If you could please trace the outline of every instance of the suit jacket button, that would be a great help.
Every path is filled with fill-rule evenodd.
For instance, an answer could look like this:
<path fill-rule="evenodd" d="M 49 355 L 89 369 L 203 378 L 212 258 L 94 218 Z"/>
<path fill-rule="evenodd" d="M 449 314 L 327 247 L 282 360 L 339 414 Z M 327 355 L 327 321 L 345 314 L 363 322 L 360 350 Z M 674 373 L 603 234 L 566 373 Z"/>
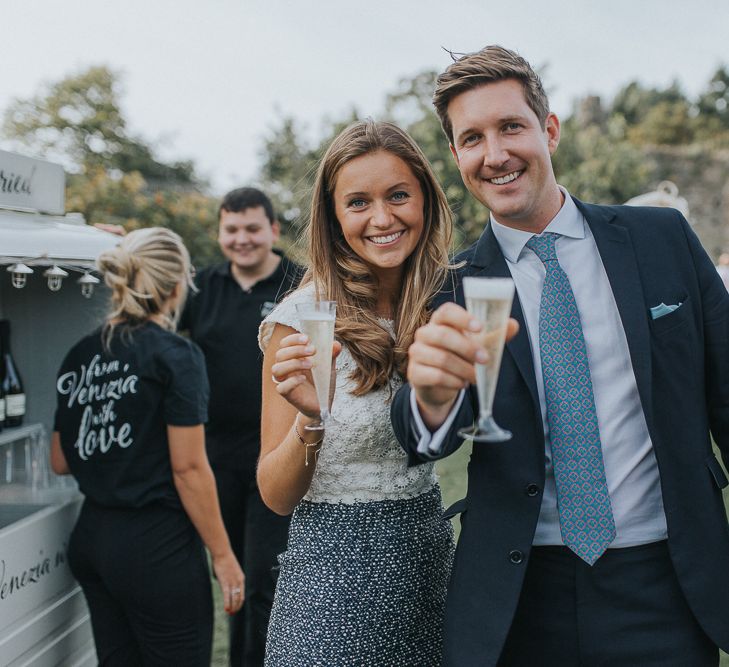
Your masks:
<path fill-rule="evenodd" d="M 519 550 L 513 550 L 509 552 L 509 561 L 513 564 L 518 564 L 522 563 L 523 559 L 523 553 Z"/>
<path fill-rule="evenodd" d="M 540 487 L 536 484 L 532 483 L 526 486 L 525 491 L 526 495 L 530 497 L 534 497 L 538 495 L 540 491 Z"/>

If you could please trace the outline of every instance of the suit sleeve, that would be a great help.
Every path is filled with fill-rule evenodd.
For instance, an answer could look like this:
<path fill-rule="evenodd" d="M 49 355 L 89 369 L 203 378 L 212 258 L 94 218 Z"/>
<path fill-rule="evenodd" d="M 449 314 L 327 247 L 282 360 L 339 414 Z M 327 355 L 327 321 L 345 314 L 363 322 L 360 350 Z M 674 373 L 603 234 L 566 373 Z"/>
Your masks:
<path fill-rule="evenodd" d="M 473 424 L 474 415 L 477 414 L 475 392 L 473 388 L 465 392 L 465 396 L 459 398 L 453 410 L 440 429 L 434 434 L 420 432 L 425 428 L 421 420 L 415 418 L 413 407 L 414 402 L 411 398 L 412 391 L 410 385 L 406 383 L 396 394 L 391 407 L 391 419 L 396 437 L 408 456 L 408 462 L 410 466 L 443 458 L 455 452 L 464 442 L 457 434 L 459 429 Z M 434 300 L 432 306 L 434 310 L 445 302 L 456 302 L 463 306 L 463 295 L 459 288 L 463 272 L 459 269 L 450 273 L 443 290 Z M 475 248 L 475 245 L 464 253 L 455 258 L 455 265 L 468 264 Z M 424 440 L 430 440 L 432 435 L 431 446 L 424 446 Z"/>
<path fill-rule="evenodd" d="M 729 467 L 729 294 L 713 264 L 686 221 L 682 218 L 682 222 L 700 286 L 703 320 L 705 348 L 704 362 L 705 386 L 709 424 L 712 435 L 720 451 L 725 467 Z"/>
<path fill-rule="evenodd" d="M 472 405 L 472 392 L 468 391 L 458 399 L 451 414 L 438 432 L 434 434 L 421 432 L 426 428 L 414 414 L 413 409 L 412 391 L 409 384 L 405 384 L 397 393 L 391 407 L 391 418 L 395 434 L 399 442 L 408 455 L 408 465 L 412 466 L 424 462 L 437 460 L 448 456 L 458 449 L 464 441 L 458 434 L 458 430 L 473 423 L 474 413 Z M 424 442 L 423 435 L 428 440 L 432 439 L 438 443 L 433 447 L 423 446 Z"/>

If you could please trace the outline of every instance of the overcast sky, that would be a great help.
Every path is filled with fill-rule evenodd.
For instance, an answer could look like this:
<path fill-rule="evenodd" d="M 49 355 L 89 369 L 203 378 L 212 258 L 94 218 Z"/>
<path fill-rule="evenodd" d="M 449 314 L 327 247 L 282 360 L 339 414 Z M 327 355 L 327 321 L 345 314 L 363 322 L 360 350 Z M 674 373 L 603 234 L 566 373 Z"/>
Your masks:
<path fill-rule="evenodd" d="M 2 3 L 2 59 L 0 67 L 0 111 L 14 98 L 31 96 L 45 82 L 55 81 L 92 65 L 106 64 L 123 76 L 122 106 L 131 131 L 160 146 L 161 155 L 168 159 L 192 159 L 217 194 L 255 178 L 264 136 L 271 131 L 279 114 L 296 116 L 315 137 L 323 116 L 337 117 L 355 105 L 362 116 L 379 116 L 386 93 L 394 89 L 399 79 L 429 68 L 442 69 L 450 62 L 440 46 L 464 53 L 494 42 L 517 50 L 536 67 L 546 67 L 545 80 L 555 112 L 566 115 L 575 99 L 591 92 L 609 99 L 623 84 L 636 79 L 648 85 L 664 86 L 676 79 L 691 96 L 702 89 L 719 64 L 729 64 L 729 1 L 697 0 L 687 4 L 662 0 L 522 0 L 518 3 L 489 0 L 133 0 L 111 2 L 107 0 L 8 0 Z"/>

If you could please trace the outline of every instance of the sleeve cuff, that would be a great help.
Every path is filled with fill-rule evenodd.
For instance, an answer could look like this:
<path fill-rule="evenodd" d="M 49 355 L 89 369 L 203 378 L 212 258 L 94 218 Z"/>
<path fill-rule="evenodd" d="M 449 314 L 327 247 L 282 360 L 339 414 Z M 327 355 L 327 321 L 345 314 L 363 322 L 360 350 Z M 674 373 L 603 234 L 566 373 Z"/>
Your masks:
<path fill-rule="evenodd" d="M 420 414 L 414 390 L 410 392 L 410 402 L 412 419 L 411 423 L 411 427 L 417 441 L 417 453 L 426 458 L 435 458 L 440 455 L 442 450 L 444 441 L 456 416 L 460 409 L 465 393 L 465 389 L 462 389 L 446 419 L 436 432 L 431 433 L 425 425 Z"/>

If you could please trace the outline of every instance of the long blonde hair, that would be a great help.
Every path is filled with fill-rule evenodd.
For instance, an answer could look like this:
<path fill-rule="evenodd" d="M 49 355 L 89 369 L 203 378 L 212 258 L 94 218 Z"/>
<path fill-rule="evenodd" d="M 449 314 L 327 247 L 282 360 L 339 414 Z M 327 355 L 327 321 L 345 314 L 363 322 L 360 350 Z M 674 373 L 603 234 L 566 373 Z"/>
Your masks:
<path fill-rule="evenodd" d="M 173 231 L 160 227 L 152 227 L 133 231 L 124 237 L 116 247 L 101 254 L 97 259 L 97 267 L 111 291 L 111 306 L 106 318 L 103 336 L 106 347 L 110 343 L 115 327 L 122 326 L 128 329 L 140 325 L 153 316 L 163 313 L 163 309 L 178 285 L 186 292 L 181 295 L 177 312 L 165 315 L 164 324 L 170 331 L 175 329 L 180 309 L 184 303 L 191 267 L 189 254 L 180 237 Z"/>
<path fill-rule="evenodd" d="M 376 122 L 370 119 L 351 124 L 337 136 L 327 150 L 319 166 L 314 187 L 310 221 L 306 230 L 310 265 L 301 283 L 314 282 L 318 298 L 337 301 L 337 317 L 335 334 L 348 348 L 357 365 L 351 376 L 356 384 L 355 395 L 363 395 L 376 388 L 389 385 L 389 379 L 394 370 L 404 376 L 407 368 L 407 352 L 417 329 L 428 321 L 429 303 L 443 285 L 448 267 L 448 254 L 452 231 L 452 216 L 445 196 L 424 154 L 406 132 L 390 122 Z M 333 196 L 337 178 L 342 167 L 354 158 L 378 151 L 386 151 L 400 158 L 407 164 L 418 181 L 424 197 L 424 222 L 422 235 L 415 249 L 405 263 L 401 288 L 393 304 L 395 342 L 379 319 L 376 311 L 378 288 L 378 281 L 367 265 L 346 243 L 336 217 Z"/>

